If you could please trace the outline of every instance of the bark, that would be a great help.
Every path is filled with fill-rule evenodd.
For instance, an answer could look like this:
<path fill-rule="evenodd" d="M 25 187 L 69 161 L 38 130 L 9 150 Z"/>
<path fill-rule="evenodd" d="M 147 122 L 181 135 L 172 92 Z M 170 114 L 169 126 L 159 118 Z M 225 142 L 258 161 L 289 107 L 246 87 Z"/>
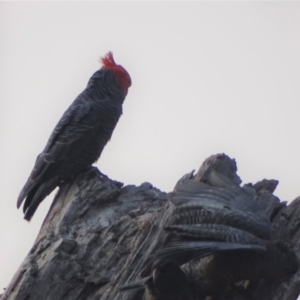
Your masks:
<path fill-rule="evenodd" d="M 122 183 L 111 180 L 100 176 L 96 169 L 91 169 L 63 185 L 56 196 L 32 248 L 2 296 L 0 300 L 82 300 L 98 299 L 105 300 L 143 300 L 144 289 L 136 289 L 121 291 L 121 286 L 140 280 L 140 274 L 147 259 L 151 254 L 162 229 L 158 224 L 163 221 L 164 216 L 163 212 L 167 209 L 167 194 L 154 187 L 149 183 L 144 183 L 139 186 L 130 185 L 122 187 Z M 300 198 L 296 199 L 288 205 L 277 198 L 273 193 L 278 182 L 274 180 L 264 180 L 256 184 L 247 184 L 256 189 L 259 203 L 264 207 L 274 226 L 274 233 L 275 237 L 289 243 L 298 256 L 300 247 Z M 296 300 L 300 291 L 299 270 L 289 281 L 281 284 L 268 285 L 262 281 L 257 287 L 250 284 L 248 288 L 252 290 L 255 300 Z M 220 169 L 213 159 L 205 162 L 197 174 L 199 180 L 205 180 L 217 168 L 223 176 L 240 183 L 239 179 L 232 165 Z M 247 299 L 237 288 L 228 299 Z"/>

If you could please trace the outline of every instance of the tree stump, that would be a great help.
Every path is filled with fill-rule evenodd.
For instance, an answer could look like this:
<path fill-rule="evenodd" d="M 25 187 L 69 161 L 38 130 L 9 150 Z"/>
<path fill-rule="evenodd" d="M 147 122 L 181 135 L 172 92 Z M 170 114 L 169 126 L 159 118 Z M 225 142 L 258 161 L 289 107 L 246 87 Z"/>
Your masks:
<path fill-rule="evenodd" d="M 160 191 L 149 183 L 144 183 L 139 186 L 129 185 L 123 187 L 122 183 L 100 176 L 96 169 L 92 169 L 63 184 L 60 188 L 46 217 L 32 249 L 17 271 L 0 300 L 143 300 L 144 289 L 119 290 L 126 284 L 138 281 L 145 262 L 152 252 L 158 237 L 163 229 L 160 225 L 167 216 L 167 193 Z M 255 184 L 246 184 L 256 190 L 258 203 L 265 209 L 273 224 L 275 237 L 280 239 L 289 244 L 299 257 L 300 241 L 300 198 L 295 199 L 288 205 L 272 194 L 279 183 L 275 180 L 263 180 Z M 296 300 L 300 292 L 299 270 L 289 281 L 281 284 L 268 285 L 262 282 L 253 289 L 254 300 Z M 216 170 L 224 179 L 233 180 L 239 184 L 241 182 L 232 164 L 219 166 L 215 160 L 215 155 L 204 162 L 196 176 L 198 180 L 208 180 Z M 230 299 L 247 299 L 237 292 L 232 294 Z"/>

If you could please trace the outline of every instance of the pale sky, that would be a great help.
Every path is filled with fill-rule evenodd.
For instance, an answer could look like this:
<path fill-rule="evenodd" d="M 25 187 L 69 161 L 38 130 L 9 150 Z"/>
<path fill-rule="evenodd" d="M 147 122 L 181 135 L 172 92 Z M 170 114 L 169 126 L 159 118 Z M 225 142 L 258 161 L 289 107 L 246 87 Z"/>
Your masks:
<path fill-rule="evenodd" d="M 90 77 L 99 67 L 98 59 L 111 49 L 117 63 L 121 64 L 129 71 L 133 82 L 123 107 L 124 111 L 111 140 L 96 165 L 111 178 L 125 183 L 138 185 L 146 181 L 165 191 L 170 191 L 178 179 L 185 173 L 198 168 L 205 158 L 215 153 L 224 152 L 237 160 L 238 172 L 244 183 L 257 181 L 263 178 L 276 178 L 281 182 L 275 194 L 283 200 L 292 200 L 300 195 L 299 175 L 300 159 L 299 127 L 300 129 L 300 3 L 294 2 L 166 2 L 162 3 L 112 2 L 47 2 L 10 3 L 0 2 L 0 120 L 1 124 L 0 173 L 1 198 L 0 203 L 0 289 L 6 287 L 33 244 L 51 202 L 53 195 L 45 199 L 30 223 L 23 220 L 23 212 L 16 208 L 17 197 L 29 175 L 36 157 L 43 149 L 54 127 L 65 110 L 86 85 Z"/>

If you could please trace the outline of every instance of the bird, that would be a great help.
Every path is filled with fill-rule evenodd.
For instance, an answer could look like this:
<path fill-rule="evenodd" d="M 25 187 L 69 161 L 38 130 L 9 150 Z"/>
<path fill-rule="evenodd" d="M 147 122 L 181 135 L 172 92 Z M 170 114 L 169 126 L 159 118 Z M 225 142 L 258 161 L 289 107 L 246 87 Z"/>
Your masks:
<path fill-rule="evenodd" d="M 146 295 L 152 295 L 146 299 L 157 300 L 161 298 L 158 287 L 163 284 L 170 287 L 169 280 L 162 276 L 159 284 L 158 279 L 154 280 L 156 271 L 163 269 L 170 264 L 179 267 L 184 275 L 185 286 L 189 286 L 192 299 L 204 299 L 208 297 L 219 297 L 225 294 L 238 282 L 245 280 L 256 283 L 262 279 L 271 283 L 284 281 L 298 270 L 299 264 L 295 254 L 283 241 L 273 239 L 272 225 L 266 213 L 255 200 L 256 194 L 255 189 L 248 187 L 240 187 L 236 177 L 224 176 L 224 170 L 230 170 L 224 165 L 228 164 L 228 157 L 220 155 L 213 158 L 217 163 L 217 168 L 202 172 L 203 176 L 194 176 L 192 172 L 184 176 L 178 182 L 173 191 L 168 194 L 169 201 L 168 208 L 161 212 L 168 215 L 164 224 L 156 224 L 164 229 L 157 245 L 141 273 L 141 277 L 145 279 Z M 230 172 L 235 172 L 234 167 Z M 223 164 L 223 168 L 219 168 Z"/>
<path fill-rule="evenodd" d="M 98 61 L 101 63 L 101 68 L 94 73 L 89 80 L 85 89 L 77 97 L 64 113 L 52 132 L 44 149 L 37 157 L 32 171 L 28 179 L 20 193 L 17 202 L 17 208 L 19 208 L 25 199 L 23 207 L 24 219 L 30 221 L 39 205 L 53 190 L 64 182 L 85 171 L 94 163 L 98 160 L 105 146 L 110 139 L 122 113 L 122 105 L 127 95 L 128 90 L 132 83 L 130 75 L 122 65 L 116 64 L 112 52 L 109 52 Z"/>

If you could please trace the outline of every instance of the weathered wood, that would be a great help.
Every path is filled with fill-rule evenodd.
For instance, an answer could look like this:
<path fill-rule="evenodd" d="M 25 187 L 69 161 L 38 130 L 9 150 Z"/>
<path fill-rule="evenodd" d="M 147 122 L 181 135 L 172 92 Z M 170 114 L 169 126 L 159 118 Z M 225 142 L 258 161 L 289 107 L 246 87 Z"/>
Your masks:
<path fill-rule="evenodd" d="M 146 231 L 138 229 L 144 226 L 145 221 L 145 214 L 155 212 L 166 200 L 166 194 L 153 187 L 150 183 L 145 183 L 138 187 L 134 186 L 128 186 L 121 188 L 121 184 L 98 176 L 97 172 L 88 172 L 77 177 L 72 184 L 65 184 L 56 197 L 32 249 L 12 280 L 1 300 L 6 299 L 26 300 L 61 299 L 112 299 L 110 295 L 123 274 L 131 271 L 126 268 L 127 260 L 134 254 L 132 250 L 142 244 L 147 235 Z"/>
<path fill-rule="evenodd" d="M 56 196 L 34 244 L 30 252 L 22 264 L 2 296 L 0 300 L 72 300 L 87 300 L 91 299 L 112 300 L 142 300 L 144 291 L 139 289 L 120 291 L 120 287 L 125 284 L 139 280 L 145 262 L 153 250 L 162 229 L 159 225 L 163 218 L 167 218 L 167 194 L 155 188 L 149 182 L 137 187 L 132 185 L 123 187 L 121 183 L 99 176 L 96 170 L 87 172 L 76 177 L 72 182 L 64 184 Z M 275 237 L 289 243 L 299 257 L 300 225 L 300 197 L 287 205 L 272 194 L 276 186 L 276 181 L 266 180 L 251 186 L 257 191 L 257 201 L 266 210 L 274 225 L 274 233 Z M 289 281 L 278 285 L 268 286 L 262 283 L 253 290 L 255 300 L 283 300 L 296 300 L 300 290 L 299 270 Z M 228 178 L 240 185 L 240 180 L 236 173 L 236 169 L 229 163 L 227 168 L 216 166 L 213 159 L 210 163 L 208 159 L 197 174 L 199 180 L 220 180 L 226 184 Z M 236 290 L 228 299 L 247 299 Z M 221 177 L 215 177 L 216 168 Z"/>

